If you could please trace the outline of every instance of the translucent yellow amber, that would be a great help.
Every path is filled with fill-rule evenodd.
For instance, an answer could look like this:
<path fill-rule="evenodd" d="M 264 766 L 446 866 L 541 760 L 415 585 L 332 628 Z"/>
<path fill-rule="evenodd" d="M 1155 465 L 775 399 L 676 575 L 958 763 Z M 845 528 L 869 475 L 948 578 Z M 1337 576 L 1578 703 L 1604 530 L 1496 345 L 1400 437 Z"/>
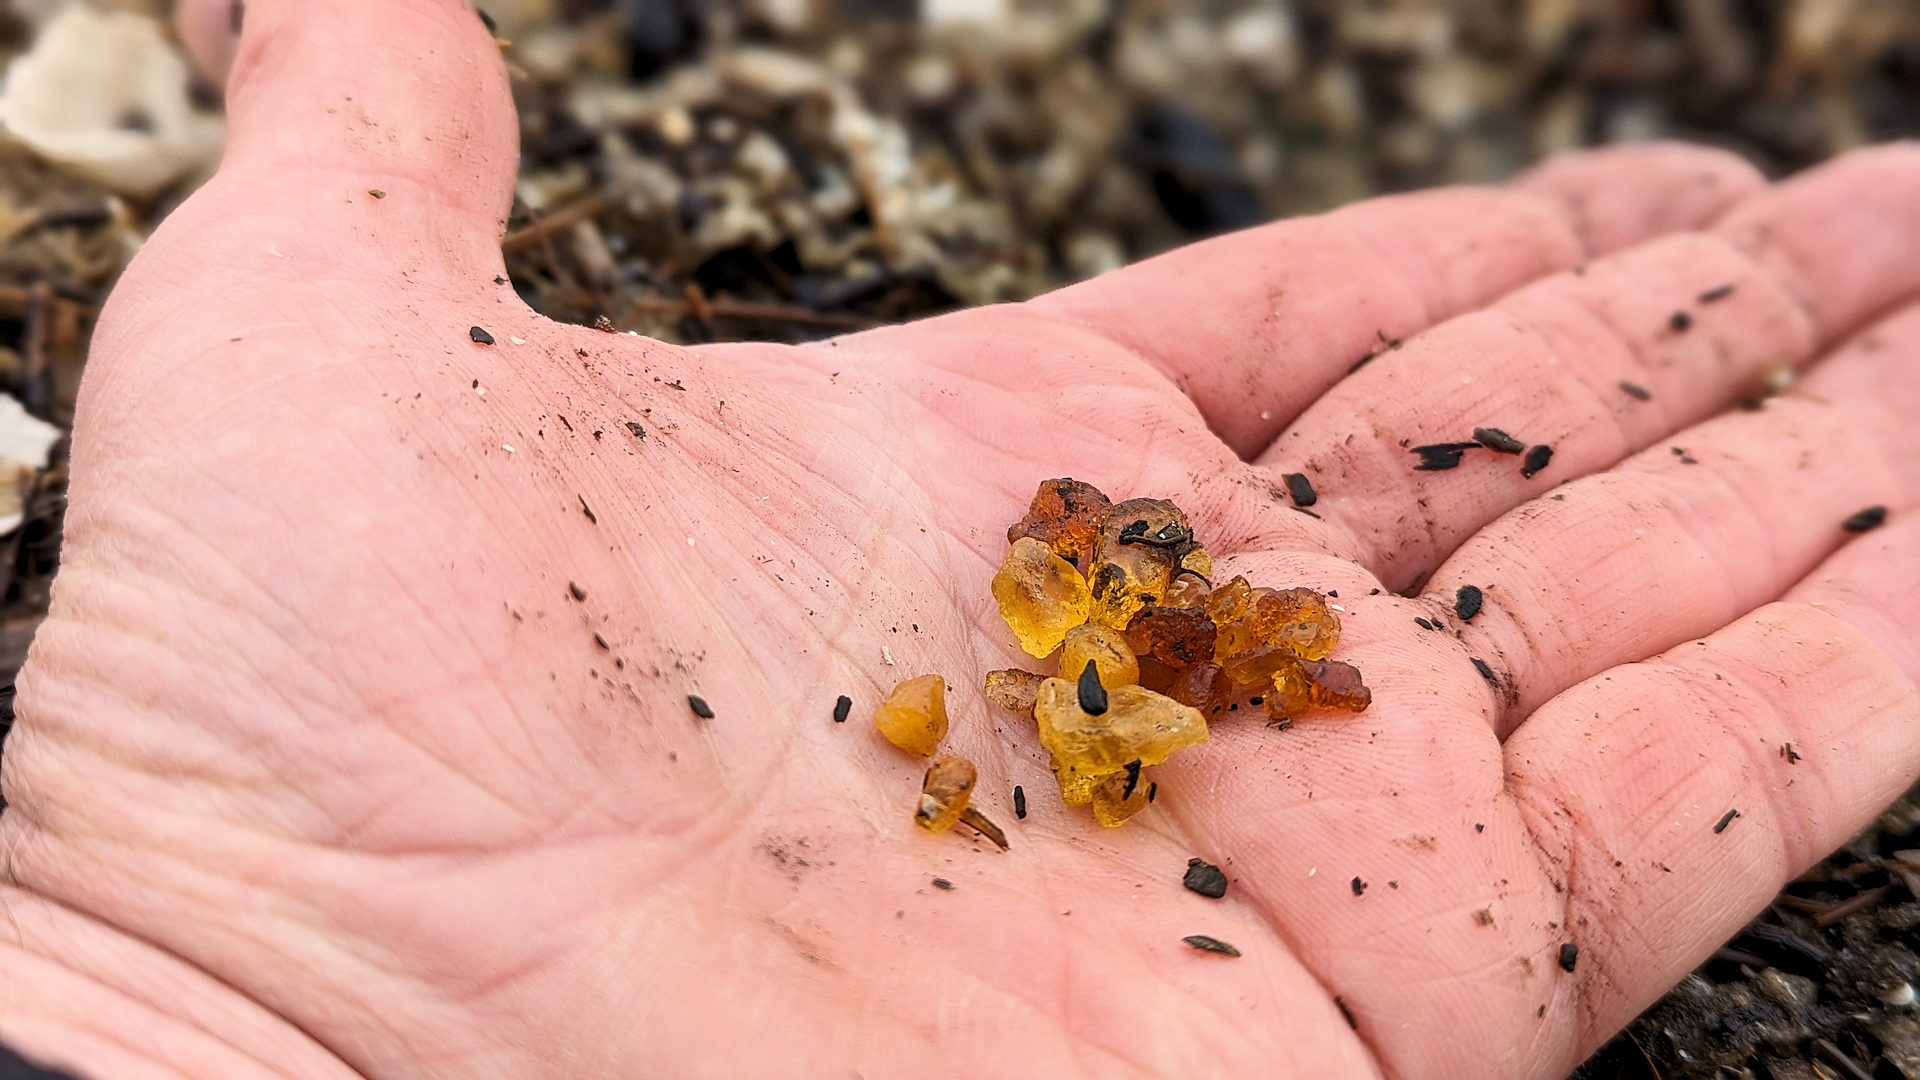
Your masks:
<path fill-rule="evenodd" d="M 1198 710 L 1136 685 L 1119 686 L 1108 690 L 1108 711 L 1093 717 L 1080 710 L 1076 683 L 1056 678 L 1042 682 L 1035 709 L 1041 740 L 1053 757 L 1056 767 L 1067 766 L 1086 776 L 1101 776 L 1123 769 L 1135 759 L 1148 766 L 1161 763 L 1176 750 L 1208 741 L 1206 720 Z"/>
<path fill-rule="evenodd" d="M 998 669 L 987 671 L 984 680 L 984 691 L 987 698 L 996 706 L 1031 717 L 1039 686 L 1046 676 L 1020 669 Z"/>
<path fill-rule="evenodd" d="M 1152 782 L 1140 769 L 1130 772 L 1125 771 L 1105 777 L 1093 789 L 1090 799 L 1096 819 L 1105 827 L 1117 827 L 1148 806 L 1151 800 Z"/>
<path fill-rule="evenodd" d="M 1166 593 L 1177 560 L 1190 552 L 1191 532 L 1185 514 L 1169 501 L 1153 499 L 1132 499 L 1113 506 L 1102 526 L 1090 557 L 1088 581 L 1092 594 L 1092 619 L 1122 632 L 1142 607 L 1159 602 Z"/>
<path fill-rule="evenodd" d="M 1054 553 L 1044 542 L 1025 536 L 1014 543 L 992 581 L 992 590 L 1002 615 L 1023 649 L 1035 657 L 1046 657 L 1058 647 L 1068 630 L 1086 621 L 1091 607 L 1087 583 L 1074 566 Z"/>
<path fill-rule="evenodd" d="M 1330 608 L 1325 597 L 1313 589 L 1293 588 L 1271 592 L 1259 599 L 1252 616 L 1255 637 L 1262 644 L 1284 647 L 1304 660 L 1323 660 L 1337 644 L 1341 629 L 1339 618 Z"/>
<path fill-rule="evenodd" d="M 1092 800 L 1094 788 L 1112 772 L 1087 772 L 1070 765 L 1064 765 L 1055 759 L 1052 766 L 1064 802 L 1068 805 L 1086 805 Z"/>
<path fill-rule="evenodd" d="M 1139 682 L 1140 669 L 1136 658 L 1123 634 L 1109 627 L 1095 623 L 1087 623 L 1069 630 L 1064 638 L 1058 672 L 1062 679 L 1077 680 L 1089 662 L 1094 662 L 1101 684 L 1110 689 Z"/>
<path fill-rule="evenodd" d="M 896 746 L 910 753 L 924 757 L 932 756 L 947 733 L 948 722 L 944 704 L 944 679 L 936 673 L 905 680 L 898 684 L 876 710 L 874 722 L 880 733 Z"/>
<path fill-rule="evenodd" d="M 915 816 L 916 825 L 933 832 L 944 832 L 959 820 L 967 809 L 971 792 L 976 783 L 977 773 L 975 767 L 965 758 L 953 755 L 942 755 L 930 765 L 923 781 L 923 789 Z"/>

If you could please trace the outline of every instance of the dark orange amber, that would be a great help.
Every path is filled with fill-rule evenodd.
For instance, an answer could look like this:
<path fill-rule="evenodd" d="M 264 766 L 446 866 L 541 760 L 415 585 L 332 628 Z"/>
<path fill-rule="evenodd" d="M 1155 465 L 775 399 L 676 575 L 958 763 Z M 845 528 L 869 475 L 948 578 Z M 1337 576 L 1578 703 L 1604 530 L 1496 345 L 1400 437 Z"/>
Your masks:
<path fill-rule="evenodd" d="M 1229 702 L 1233 691 L 1232 682 L 1219 665 L 1208 662 L 1193 665 L 1179 671 L 1163 693 L 1174 700 L 1194 708 L 1209 719 L 1223 711 Z"/>
<path fill-rule="evenodd" d="M 1111 500 L 1091 484 L 1066 478 L 1046 480 L 1039 487 L 1024 518 L 1008 528 L 1008 540 L 1010 544 L 1024 537 L 1031 537 L 1044 543 L 1064 559 L 1075 561 L 1092 549 L 1101 526 L 1108 514 Z"/>
<path fill-rule="evenodd" d="M 1178 669 L 1212 659 L 1217 631 L 1212 620 L 1202 609 L 1153 606 L 1135 615 L 1126 632 L 1127 642 L 1138 656 L 1151 657 L 1172 668 Z"/>

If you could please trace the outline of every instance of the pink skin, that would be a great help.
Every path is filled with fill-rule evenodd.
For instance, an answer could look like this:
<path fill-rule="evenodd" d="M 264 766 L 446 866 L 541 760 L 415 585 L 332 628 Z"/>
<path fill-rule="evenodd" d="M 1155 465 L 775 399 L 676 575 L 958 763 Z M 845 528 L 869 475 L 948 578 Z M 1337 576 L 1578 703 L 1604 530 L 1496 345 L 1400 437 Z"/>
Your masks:
<path fill-rule="evenodd" d="M 1629 148 L 1553 161 L 1508 191 L 1428 191 L 1202 244 L 1045 298 L 797 348 L 748 344 L 693 350 L 548 323 L 494 282 L 516 138 L 504 71 L 478 20 L 454 0 L 250 0 L 229 86 L 233 138 L 220 174 L 160 228 L 103 315 L 77 421 L 65 564 L 27 671 L 4 767 L 0 1038 L 92 1076 L 1074 1075 L 1552 1076 L 1566 1071 L 1920 773 L 1920 402 L 1919 151 L 1870 150 L 1773 189 L 1714 151 Z M 985 669 L 1022 662 L 985 591 L 1009 522 L 1046 476 L 1178 499 L 1230 573 L 1338 590 L 1349 614 L 1338 655 L 1363 669 L 1376 700 L 1365 716 L 1315 715 L 1282 735 L 1237 717 L 1158 771 L 1159 805 L 1116 832 L 1058 804 L 1033 731 L 974 692 Z M 1010 830 L 1009 853 L 910 824 L 921 768 L 863 723 L 893 681 L 933 670 L 949 677 L 953 751 L 980 766 L 979 804 Z M 1482 451 L 1451 472 L 1414 473 L 1399 440 L 1444 441 L 1490 421 L 1559 449 L 1540 477 Z M 1755 412 L 1714 416 L 1778 359 L 1811 367 L 1803 388 Z M 223 56 L 226 0 L 181 6 L 196 56 Z M 1226 866 L 1234 885 L 1222 902 L 1180 888 L 1189 855 Z M 1266 463 L 1314 475 L 1319 520 L 1288 508 Z M 1850 540 L 1837 521 L 1873 502 L 1894 508 L 1885 528 Z M 1450 613 L 1458 584 L 1483 586 L 1488 607 L 1469 625 Z M 1238 945 L 1237 961 L 1188 950 L 1194 932 Z M 1426 573 L 1435 584 L 1415 599 L 1369 591 Z M 1624 377 L 1648 386 L 1650 403 L 1607 392 Z M 1726 279 L 1739 287 L 1715 306 L 1689 299 Z M 1405 343 L 1344 376 L 1384 335 Z M 1678 306 L 1698 316 L 1684 336 L 1663 329 Z M 831 723 L 837 694 L 855 698 L 855 722 Z M 1016 782 L 1033 810 L 1022 823 L 1006 807 Z"/>

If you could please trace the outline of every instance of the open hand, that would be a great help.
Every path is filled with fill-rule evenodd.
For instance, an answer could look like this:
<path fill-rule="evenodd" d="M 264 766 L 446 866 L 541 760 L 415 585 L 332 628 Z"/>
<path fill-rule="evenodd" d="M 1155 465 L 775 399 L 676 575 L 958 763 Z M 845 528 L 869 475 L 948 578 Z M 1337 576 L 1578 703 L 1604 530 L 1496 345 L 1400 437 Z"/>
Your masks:
<path fill-rule="evenodd" d="M 517 133 L 502 66 L 480 21 L 454 0 L 249 0 L 229 90 L 232 137 L 220 174 L 160 227 L 102 317 L 76 420 L 64 565 L 26 671 L 6 757 L 0 1039 L 95 1075 L 296 1076 L 1092 1075 L 1551 1076 L 1568 1070 L 1920 772 L 1920 149 L 1881 147 L 1771 188 L 1724 154 L 1662 145 L 1550 162 L 1510 190 L 1453 189 L 1388 199 L 1211 241 L 1039 299 L 798 347 L 679 347 L 544 321 L 499 276 Z M 1158 805 L 1117 831 L 1059 804 L 1032 726 L 978 697 L 983 671 L 1022 663 L 986 585 L 1037 482 L 1058 475 L 1180 503 L 1226 574 L 1337 591 L 1347 614 L 1341 648 L 1375 692 L 1367 714 L 1313 714 L 1283 733 L 1239 712 L 1161 770 Z M 980 765 L 979 803 L 1011 833 L 1010 852 L 911 825 L 921 768 L 863 723 L 894 681 L 930 671 L 953 684 L 951 747 Z M 1554 449 L 1542 471 L 1484 450 L 1432 472 L 1407 448 L 1462 439 L 1484 424 Z M 1190 855 L 1223 865 L 1233 886 L 1218 902 L 1179 886 Z M 1796 388 L 1749 412 L 1733 408 L 1784 366 L 1808 369 Z M 205 55 L 225 25 L 225 0 L 188 9 Z M 1320 495 L 1309 516 L 1285 499 L 1280 473 L 1304 472 Z M 1840 522 L 1880 504 L 1887 524 L 1855 537 Z M 1238 960 L 1194 952 L 1185 934 L 1233 942 Z M 1486 596 L 1471 623 L 1452 611 L 1465 584 Z M 1033 810 L 1020 822 L 1005 807 L 1017 783 Z"/>

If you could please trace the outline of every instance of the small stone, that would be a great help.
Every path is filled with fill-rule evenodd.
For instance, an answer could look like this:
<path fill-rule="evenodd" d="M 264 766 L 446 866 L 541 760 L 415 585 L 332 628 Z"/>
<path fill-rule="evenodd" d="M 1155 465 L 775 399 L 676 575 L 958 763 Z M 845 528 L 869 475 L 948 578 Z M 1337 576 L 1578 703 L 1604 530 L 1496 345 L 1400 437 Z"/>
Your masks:
<path fill-rule="evenodd" d="M 709 704 L 701 697 L 697 695 L 688 695 L 688 703 L 691 710 L 696 716 L 702 719 L 711 719 L 716 715 Z"/>
<path fill-rule="evenodd" d="M 1455 611 L 1457 617 L 1465 621 L 1469 621 L 1479 614 L 1483 605 L 1483 593 L 1477 586 L 1465 585 L 1456 590 Z"/>
<path fill-rule="evenodd" d="M 470 339 L 477 344 L 492 345 L 496 342 L 491 334 L 480 326 L 470 326 L 469 333 Z"/>
<path fill-rule="evenodd" d="M 1187 889 L 1205 896 L 1218 899 L 1224 896 L 1228 886 L 1228 879 L 1220 868 L 1199 858 L 1190 858 L 1182 883 Z"/>
<path fill-rule="evenodd" d="M 851 698 L 845 695 L 840 695 L 837 699 L 832 713 L 835 723 L 844 723 L 850 714 L 852 703 Z"/>

